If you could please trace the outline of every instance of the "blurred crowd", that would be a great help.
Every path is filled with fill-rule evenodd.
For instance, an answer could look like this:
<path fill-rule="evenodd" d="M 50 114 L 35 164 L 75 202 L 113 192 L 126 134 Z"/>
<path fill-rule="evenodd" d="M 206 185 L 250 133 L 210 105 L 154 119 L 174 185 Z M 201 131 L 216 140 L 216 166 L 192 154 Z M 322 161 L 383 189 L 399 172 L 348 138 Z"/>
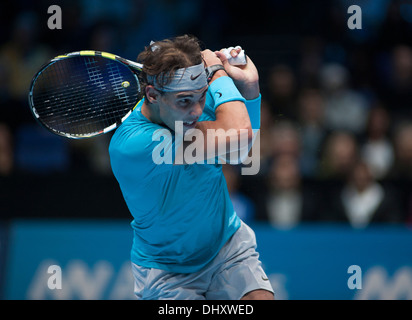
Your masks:
<path fill-rule="evenodd" d="M 412 75 L 412 8 L 399 1 L 357 1 L 362 10 L 362 30 L 348 30 L 346 23 L 348 18 L 346 1 L 335 0 L 326 5 L 321 2 L 273 1 L 242 14 L 256 22 L 246 25 L 235 25 L 243 11 L 231 1 L 222 9 L 218 1 L 130 1 L 60 1 L 63 13 L 63 29 L 52 31 L 47 28 L 47 7 L 52 4 L 42 0 L 34 4 L 29 1 L 15 1 L 13 11 L 1 10 L 0 51 L 0 178 L 30 173 L 42 175 L 84 170 L 99 175 L 111 175 L 107 149 L 111 134 L 89 140 L 71 141 L 52 135 L 36 124 L 27 107 L 27 94 L 31 79 L 40 66 L 57 54 L 85 49 L 108 51 L 132 60 L 151 41 L 185 33 L 193 33 L 213 49 L 238 43 L 225 43 L 232 38 L 238 40 L 245 36 L 241 44 L 251 55 L 261 74 L 262 106 L 260 140 L 261 163 L 259 175 L 242 177 L 239 166 L 224 166 L 224 172 L 236 211 L 247 222 L 263 221 L 279 227 L 292 227 L 301 222 L 343 222 L 361 228 L 376 222 L 409 224 L 412 220 Z M 290 40 L 287 52 L 262 52 L 253 46 L 257 38 L 270 42 L 272 34 L 274 42 L 281 36 Z"/>

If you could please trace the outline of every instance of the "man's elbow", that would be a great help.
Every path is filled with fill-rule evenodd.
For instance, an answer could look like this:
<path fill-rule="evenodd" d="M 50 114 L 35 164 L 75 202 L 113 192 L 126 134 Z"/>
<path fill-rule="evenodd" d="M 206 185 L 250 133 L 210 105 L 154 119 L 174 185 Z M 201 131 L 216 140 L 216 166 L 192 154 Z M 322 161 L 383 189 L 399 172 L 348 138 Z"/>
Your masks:
<path fill-rule="evenodd" d="M 239 137 L 241 142 L 242 140 L 243 139 L 247 139 L 247 143 L 249 144 L 252 143 L 254 134 L 253 131 L 250 121 L 246 122 L 245 123 L 239 131 Z"/>

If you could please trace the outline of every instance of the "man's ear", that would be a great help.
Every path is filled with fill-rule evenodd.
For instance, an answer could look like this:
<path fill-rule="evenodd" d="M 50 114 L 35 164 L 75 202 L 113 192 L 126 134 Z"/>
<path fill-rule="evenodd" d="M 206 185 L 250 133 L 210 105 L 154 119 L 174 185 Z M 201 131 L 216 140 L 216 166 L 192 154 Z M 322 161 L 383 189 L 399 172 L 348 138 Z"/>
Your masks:
<path fill-rule="evenodd" d="M 152 103 L 157 103 L 159 98 L 160 98 L 160 92 L 153 87 L 154 86 L 148 85 L 145 88 L 145 90 L 146 96 L 149 101 L 147 102 L 154 104 Z"/>

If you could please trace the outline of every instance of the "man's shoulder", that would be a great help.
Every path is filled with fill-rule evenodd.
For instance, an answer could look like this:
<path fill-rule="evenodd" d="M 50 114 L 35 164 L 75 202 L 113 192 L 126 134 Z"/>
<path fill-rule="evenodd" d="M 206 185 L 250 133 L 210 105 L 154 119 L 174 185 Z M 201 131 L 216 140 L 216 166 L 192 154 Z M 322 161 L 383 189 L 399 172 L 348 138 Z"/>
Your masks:
<path fill-rule="evenodd" d="M 173 135 L 170 130 L 152 122 L 151 122 L 134 112 L 115 132 L 111 139 L 109 150 L 111 157 L 115 154 L 126 156 L 145 158 L 152 154 L 153 150 L 158 146 L 161 141 L 165 144 L 173 144 L 174 140 Z"/>
<path fill-rule="evenodd" d="M 130 144 L 137 145 L 141 142 L 141 143 L 145 143 L 149 139 L 151 139 L 152 134 L 155 129 L 155 127 L 153 123 L 146 121 L 137 115 L 135 110 L 124 123 L 118 128 L 116 130 L 111 139 L 110 146 L 110 150 L 118 149 L 125 147 L 130 147 Z"/>

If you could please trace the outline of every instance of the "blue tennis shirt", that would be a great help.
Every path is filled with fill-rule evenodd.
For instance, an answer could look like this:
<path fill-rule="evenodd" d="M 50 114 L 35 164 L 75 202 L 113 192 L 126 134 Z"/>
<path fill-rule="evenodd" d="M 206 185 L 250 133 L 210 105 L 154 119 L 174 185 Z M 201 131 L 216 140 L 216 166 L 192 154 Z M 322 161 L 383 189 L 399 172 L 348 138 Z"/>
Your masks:
<path fill-rule="evenodd" d="M 119 184 L 126 203 L 133 217 L 131 224 L 134 234 L 131 255 L 132 263 L 149 268 L 157 268 L 179 273 L 189 273 L 198 271 L 215 257 L 221 248 L 240 226 L 240 220 L 234 211 L 220 164 L 206 164 L 174 165 L 169 163 L 157 164 L 153 159 L 153 151 L 161 143 L 168 148 L 174 148 L 177 140 L 172 131 L 150 121 L 141 114 L 142 100 L 132 113 L 113 135 L 109 148 L 112 170 Z M 210 85 L 206 98 L 205 109 L 199 121 L 215 120 L 215 103 L 210 87 L 219 85 L 219 77 Z M 162 139 L 158 140 L 159 133 L 167 129 L 171 136 L 164 135 Z M 221 84 L 228 80 L 221 79 Z"/>

